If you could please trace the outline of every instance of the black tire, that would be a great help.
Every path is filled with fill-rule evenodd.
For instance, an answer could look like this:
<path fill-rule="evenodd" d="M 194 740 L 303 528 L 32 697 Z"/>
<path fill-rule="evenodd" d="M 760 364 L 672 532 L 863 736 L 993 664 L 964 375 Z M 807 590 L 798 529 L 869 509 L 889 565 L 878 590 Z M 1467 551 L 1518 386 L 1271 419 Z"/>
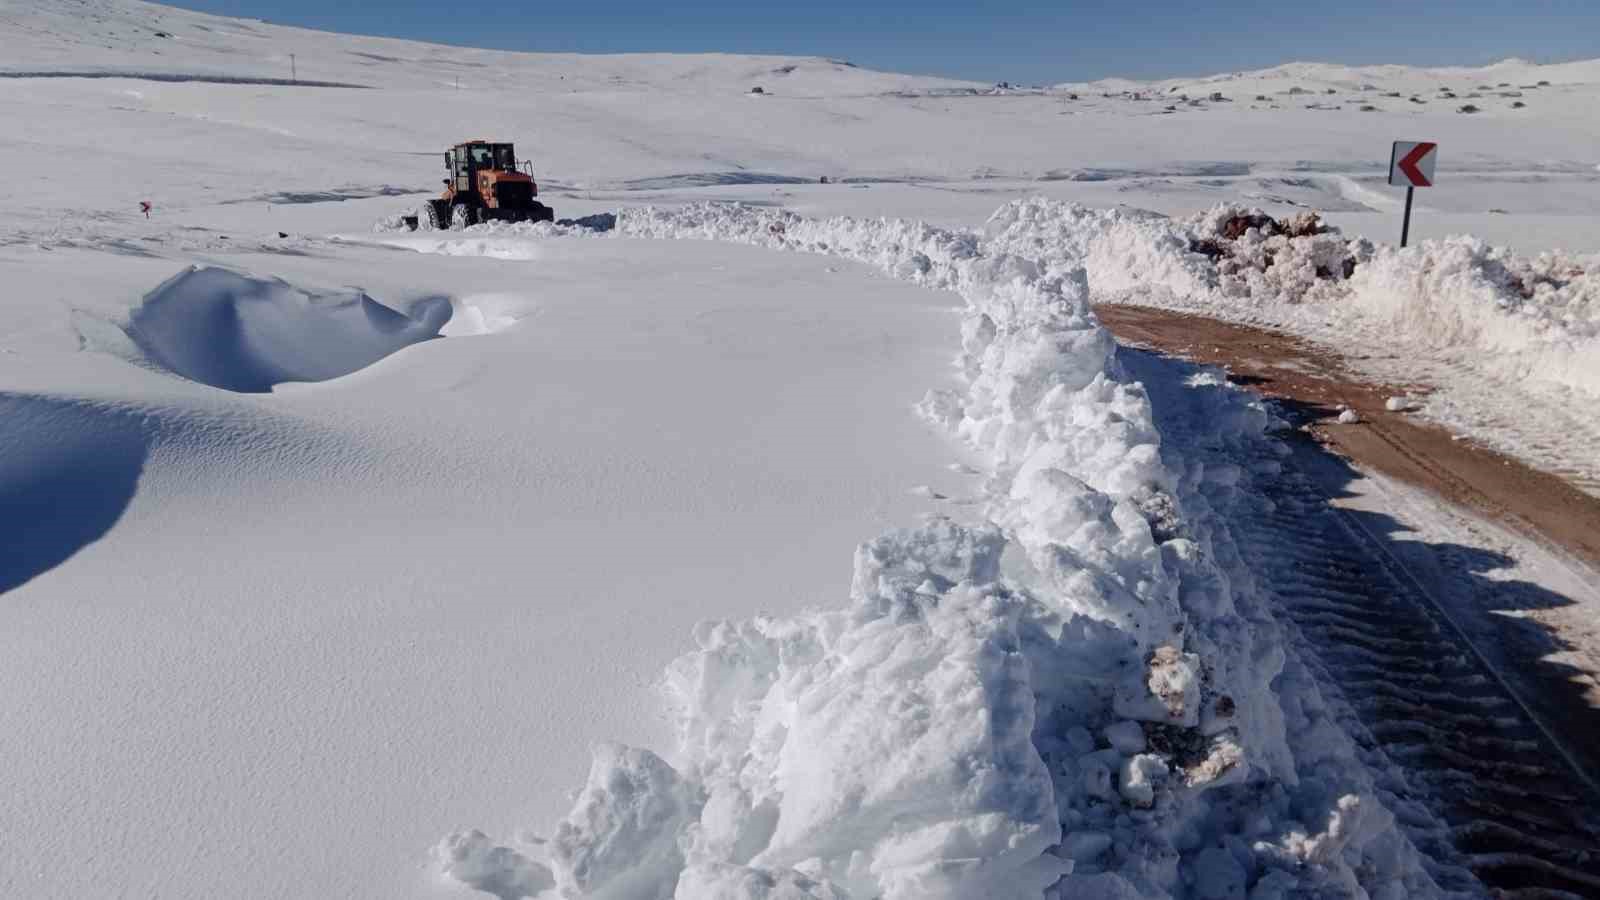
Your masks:
<path fill-rule="evenodd" d="M 537 202 L 532 205 L 528 220 L 535 222 L 553 222 L 555 218 L 553 208 Z"/>
<path fill-rule="evenodd" d="M 457 203 L 451 209 L 450 228 L 455 229 L 462 229 L 479 223 L 481 219 L 476 208 L 469 204 L 463 203 Z"/>
<path fill-rule="evenodd" d="M 430 200 L 423 204 L 419 212 L 419 227 L 424 230 L 435 231 L 448 229 L 450 225 L 448 206 L 442 201 L 436 200 Z"/>

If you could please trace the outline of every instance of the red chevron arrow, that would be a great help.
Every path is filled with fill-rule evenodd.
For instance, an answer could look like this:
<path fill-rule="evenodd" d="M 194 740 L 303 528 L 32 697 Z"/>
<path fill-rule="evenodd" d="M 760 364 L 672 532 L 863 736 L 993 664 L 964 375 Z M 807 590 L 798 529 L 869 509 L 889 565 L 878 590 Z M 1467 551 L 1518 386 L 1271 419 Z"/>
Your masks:
<path fill-rule="evenodd" d="M 1398 162 L 1398 167 L 1407 178 L 1416 186 L 1432 186 L 1430 182 L 1417 165 L 1421 160 L 1436 149 L 1436 143 L 1421 142 L 1417 144 L 1407 155 Z"/>

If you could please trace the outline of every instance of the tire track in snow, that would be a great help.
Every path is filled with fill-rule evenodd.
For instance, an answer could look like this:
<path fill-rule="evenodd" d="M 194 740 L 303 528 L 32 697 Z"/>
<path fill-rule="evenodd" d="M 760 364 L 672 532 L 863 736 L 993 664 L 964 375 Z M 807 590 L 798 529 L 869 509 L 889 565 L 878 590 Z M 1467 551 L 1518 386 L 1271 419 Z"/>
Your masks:
<path fill-rule="evenodd" d="M 1459 862 L 1500 897 L 1600 897 L 1600 830 L 1592 819 L 1595 790 L 1569 754 L 1521 704 L 1447 617 L 1421 581 L 1352 515 L 1334 506 L 1313 478 L 1295 466 L 1292 456 L 1281 475 L 1260 486 L 1271 512 L 1235 519 L 1247 557 L 1279 604 L 1284 619 L 1298 631 L 1324 686 L 1340 691 L 1357 715 L 1355 739 L 1380 752 L 1403 771 L 1406 783 L 1394 785 L 1399 807 L 1419 802 L 1448 827 L 1442 836 L 1427 822 L 1405 822 L 1414 842 L 1446 867 Z M 1456 888 L 1446 871 L 1435 875 Z"/>

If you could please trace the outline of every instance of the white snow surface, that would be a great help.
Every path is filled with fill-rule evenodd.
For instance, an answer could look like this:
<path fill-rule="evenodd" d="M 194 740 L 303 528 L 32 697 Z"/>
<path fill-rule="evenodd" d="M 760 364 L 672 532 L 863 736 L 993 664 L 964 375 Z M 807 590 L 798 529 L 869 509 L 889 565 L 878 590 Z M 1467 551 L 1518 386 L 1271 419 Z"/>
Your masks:
<path fill-rule="evenodd" d="M 1272 419 L 1222 380 L 1132 379 L 1087 304 L 1132 301 L 1203 310 L 1361 347 L 1371 372 L 1427 375 L 1423 412 L 1528 456 L 1595 473 L 1594 370 L 1600 63 L 1437 70 L 1295 66 L 1210 80 L 1018 90 L 859 69 L 841 61 L 752 56 L 515 54 L 308 31 L 124 0 L 0 0 L 0 118 L 0 149 L 29 174 L 0 188 L 0 502 L 10 532 L 0 552 L 0 894 L 22 896 L 432 897 L 454 893 L 648 898 L 1431 896 L 1435 891 L 1363 758 L 1282 636 L 1222 522 L 1250 504 L 1237 461 Z M 609 237 L 576 225 L 482 227 L 451 234 L 372 232 L 436 188 L 441 149 L 469 137 L 515 140 L 561 217 L 618 214 Z M 1387 247 L 1399 201 L 1382 183 L 1390 136 L 1441 141 L 1440 186 L 1420 197 L 1411 250 Z M 1245 238 L 1222 265 L 1190 249 L 1245 203 L 1284 215 L 1319 208 L 1352 237 Z M 1434 94 L 1493 86 L 1470 117 Z M 1154 90 L 1228 100 L 1133 99 Z M 1156 421 L 1152 395 L 1188 415 Z"/>
<path fill-rule="evenodd" d="M 1 632 L 0 821 L 12 823 L 0 861 L 0 896 L 92 896 L 107 882 L 156 896 L 435 896 L 427 848 L 464 823 L 495 830 L 557 818 L 584 774 L 588 746 L 603 738 L 664 745 L 672 734 L 652 685 L 670 661 L 692 647 L 697 620 L 823 605 L 848 588 L 850 551 L 862 538 L 946 505 L 910 492 L 919 483 L 958 499 L 971 490 L 947 465 L 963 456 L 916 416 L 911 404 L 940 381 L 957 344 L 949 296 L 751 248 L 621 240 L 564 242 L 543 252 L 534 284 L 527 263 L 451 258 L 346 246 L 335 257 L 234 254 L 178 281 L 193 298 L 205 274 L 212 308 L 270 301 L 287 323 L 315 298 L 373 297 L 420 330 L 434 330 L 433 299 L 448 290 L 469 335 L 416 342 L 349 376 L 241 393 L 181 378 L 127 337 L 139 312 L 170 296 L 178 261 L 69 250 L 17 254 L 7 280 L 22 313 L 6 320 L 0 363 L 0 495 L 9 529 L 0 567 L 9 624 Z M 110 823 L 124 836 L 85 861 L 80 843 Z M 197 327 L 185 349 L 221 357 L 212 332 Z M 72 304 L 57 303 L 56 284 L 71 284 Z M 357 270 L 362 291 L 340 287 Z"/>

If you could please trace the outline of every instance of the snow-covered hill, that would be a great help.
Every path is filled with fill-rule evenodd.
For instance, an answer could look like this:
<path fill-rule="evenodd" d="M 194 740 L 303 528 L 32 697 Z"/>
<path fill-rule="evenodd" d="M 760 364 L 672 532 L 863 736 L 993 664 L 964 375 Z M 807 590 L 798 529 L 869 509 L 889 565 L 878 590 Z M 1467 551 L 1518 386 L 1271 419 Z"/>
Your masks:
<path fill-rule="evenodd" d="M 1056 90 L 1097 91 L 1138 91 L 1157 96 L 1184 93 L 1201 98 L 1219 91 L 1236 99 L 1247 99 L 1241 95 L 1262 94 L 1277 102 L 1288 96 L 1365 94 L 1373 101 L 1392 91 L 1431 99 L 1446 91 L 1471 99 L 1533 96 L 1528 91 L 1580 88 L 1600 82 L 1600 60 L 1542 64 L 1512 58 L 1482 67 L 1417 67 L 1401 65 L 1354 66 L 1309 62 L 1292 62 L 1264 69 L 1194 77 L 1143 81 L 1119 78 L 1057 85 Z"/>
<path fill-rule="evenodd" d="M 1475 71 L 1295 65 L 1225 78 L 1039 92 L 998 91 L 967 83 L 870 71 L 830 60 L 739 56 L 520 54 L 332 34 L 210 16 L 127 0 L 8 2 L 0 8 L 0 75 L 30 74 L 23 80 L 0 79 L 0 110 L 29 127 L 0 135 L 0 151 L 35 170 L 38 189 L 23 197 L 29 216 L 126 215 L 143 198 L 168 208 L 344 190 L 358 196 L 383 188 L 428 189 L 438 181 L 438 151 L 452 142 L 478 135 L 517 140 L 550 183 L 587 189 L 759 184 L 849 178 L 895 181 L 1039 180 L 1070 198 L 1114 202 L 1132 189 L 1188 211 L 1230 193 L 1351 212 L 1389 211 L 1379 183 L 1392 137 L 1423 136 L 1441 142 L 1447 181 L 1424 201 L 1446 212 L 1577 212 L 1592 198 L 1600 125 L 1589 111 L 1600 95 L 1596 62 L 1540 67 L 1510 62 Z M 361 88 L 285 87 L 292 71 L 303 81 Z M 137 75 L 133 78 L 51 80 L 47 75 Z M 1133 100 L 1121 90 L 1153 91 L 1160 99 Z M 1421 217 L 1421 237 L 1443 222 Z M 966 221 L 989 211 L 972 202 Z M 198 77 L 264 84 L 182 81 Z M 1567 245 L 1596 241 L 1588 230 Z M 1470 102 L 1482 112 L 1457 113 Z"/>
<path fill-rule="evenodd" d="M 1087 304 L 1142 299 L 1391 342 L 1495 400 L 1470 407 L 1525 438 L 1528 413 L 1591 390 L 1600 130 L 1596 63 L 1438 71 L 1297 66 L 1214 79 L 1015 90 L 862 69 L 837 60 L 740 56 L 518 54 L 316 32 L 120 0 L 0 0 L 0 122 L 0 150 L 16 173 L 0 193 L 0 640 L 0 894 L 22 896 L 434 897 L 475 887 L 510 898 L 550 889 L 606 897 L 1035 897 L 1065 874 L 1066 895 L 1291 896 L 1298 890 L 1428 897 L 1459 868 L 1420 857 L 1412 833 L 1439 827 L 1420 806 L 1395 823 L 1399 776 L 1357 747 L 1245 564 L 1227 517 L 1262 502 L 1247 482 L 1271 468 L 1273 416 L 1213 376 L 1140 386 Z M 373 230 L 436 188 L 443 148 L 469 137 L 515 140 L 561 217 L 613 214 L 610 233 L 567 224 L 419 235 Z M 1390 139 L 1440 140 L 1440 185 L 1421 197 L 1414 237 L 1467 229 L 1533 252 L 1561 245 L 1581 252 L 1535 260 L 1461 241 L 1401 254 L 1360 241 L 1392 234 L 1398 195 L 1381 183 Z M 1327 214 L 1351 232 L 1292 246 L 1246 237 L 1228 273 L 1202 251 L 1217 222 L 1112 209 L 1126 204 L 1187 215 L 1222 201 Z M 1323 253 L 1360 254 L 1355 280 L 1318 275 Z M 1191 398 L 1192 415 L 1158 417 L 1151 396 Z M 1450 357 L 1489 349 L 1497 364 L 1448 368 Z M 1540 446 L 1599 445 L 1578 426 Z M 1270 252 L 1295 265 L 1254 271 Z"/>
<path fill-rule="evenodd" d="M 271 24 L 261 20 L 222 17 L 134 0 L 53 0 L 43 3 L 8 1 L 0 7 L 0 25 L 7 37 L 7 52 L 0 73 L 35 72 L 127 73 L 166 78 L 184 77 L 286 81 L 294 75 L 305 81 L 404 89 L 454 87 L 458 79 L 468 88 L 513 90 L 535 95 L 551 91 L 675 87 L 740 94 L 766 78 L 800 93 L 827 95 L 968 88 L 975 85 L 944 79 L 862 70 L 845 61 L 805 58 L 717 55 L 515 53 L 384 38 L 338 34 Z"/>

